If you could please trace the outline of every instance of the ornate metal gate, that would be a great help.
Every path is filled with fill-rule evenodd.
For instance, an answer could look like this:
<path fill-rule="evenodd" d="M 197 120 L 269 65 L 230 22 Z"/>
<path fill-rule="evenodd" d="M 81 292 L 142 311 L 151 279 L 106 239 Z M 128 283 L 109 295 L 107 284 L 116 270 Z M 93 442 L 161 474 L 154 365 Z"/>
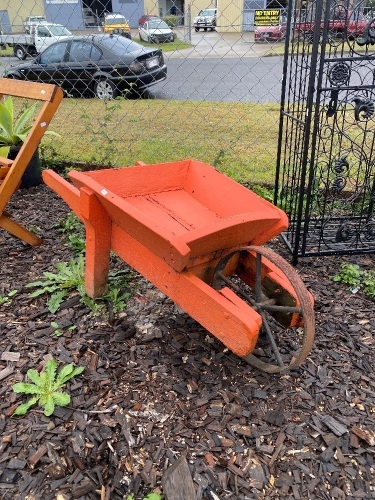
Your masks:
<path fill-rule="evenodd" d="M 368 253 L 375 252 L 375 154 L 375 11 L 366 8 L 367 0 L 355 4 L 350 0 L 331 2 L 324 0 L 307 1 L 302 4 L 298 1 L 289 5 L 280 122 L 275 197 L 275 203 L 286 211 L 290 220 L 290 227 L 283 236 L 297 263 L 298 256 L 340 254 Z"/>

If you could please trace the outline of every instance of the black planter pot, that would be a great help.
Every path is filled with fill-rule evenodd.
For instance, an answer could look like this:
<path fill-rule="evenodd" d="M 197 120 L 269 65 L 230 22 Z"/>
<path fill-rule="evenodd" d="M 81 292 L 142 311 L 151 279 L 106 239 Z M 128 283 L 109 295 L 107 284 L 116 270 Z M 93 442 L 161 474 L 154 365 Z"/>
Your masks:
<path fill-rule="evenodd" d="M 22 177 L 20 188 L 29 188 L 38 186 L 42 183 L 41 166 L 38 149 L 37 148 L 29 163 Z M 20 146 L 11 146 L 8 156 L 9 159 L 14 160 L 20 150 Z"/>

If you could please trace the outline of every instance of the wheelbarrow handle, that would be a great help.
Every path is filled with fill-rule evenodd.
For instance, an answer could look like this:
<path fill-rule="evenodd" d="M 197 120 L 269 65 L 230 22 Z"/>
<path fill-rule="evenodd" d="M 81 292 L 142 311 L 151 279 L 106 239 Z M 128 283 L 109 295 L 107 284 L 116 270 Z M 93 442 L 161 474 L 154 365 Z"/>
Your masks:
<path fill-rule="evenodd" d="M 52 170 L 47 169 L 42 172 L 42 176 L 45 183 L 48 186 L 52 189 L 65 201 L 78 217 L 82 220 L 82 216 L 80 214 L 80 191 L 62 177 Z"/>

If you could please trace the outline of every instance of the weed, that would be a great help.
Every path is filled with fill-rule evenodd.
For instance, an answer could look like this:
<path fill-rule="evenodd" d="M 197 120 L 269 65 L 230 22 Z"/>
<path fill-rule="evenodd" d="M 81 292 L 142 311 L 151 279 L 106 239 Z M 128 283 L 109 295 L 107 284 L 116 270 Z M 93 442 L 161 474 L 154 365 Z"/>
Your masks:
<path fill-rule="evenodd" d="M 375 301 L 375 271 L 366 271 L 362 270 L 358 265 L 354 264 L 347 263 L 343 263 L 338 273 L 332 277 L 333 281 L 337 282 L 341 282 L 347 285 L 353 289 L 353 293 L 355 291 L 362 290 L 365 295 L 370 299 Z"/>
<path fill-rule="evenodd" d="M 341 282 L 351 287 L 357 287 L 360 285 L 362 273 L 359 266 L 355 264 L 343 263 L 340 268 L 340 272 L 333 276 L 333 281 L 337 282 Z"/>
<path fill-rule="evenodd" d="M 64 330 L 60 328 L 60 327 L 57 322 L 52 321 L 50 326 L 54 328 L 54 332 L 50 335 L 53 337 L 59 337 L 63 335 L 64 334 Z M 72 325 L 65 330 L 70 331 L 71 331 L 77 328 L 77 326 L 76 325 Z"/>
<path fill-rule="evenodd" d="M 75 291 L 80 295 L 80 301 L 88 307 L 93 312 L 99 312 L 103 307 L 104 303 L 110 304 L 113 314 L 117 314 L 125 308 L 126 301 L 131 294 L 123 291 L 129 288 L 129 279 L 131 275 L 126 271 L 121 271 L 109 273 L 108 280 L 108 289 L 107 293 L 98 299 L 94 300 L 87 296 L 85 292 L 84 261 L 83 255 L 79 255 L 76 259 L 72 259 L 67 263 L 57 263 L 56 266 L 57 273 L 48 272 L 44 272 L 42 279 L 25 285 L 26 288 L 36 288 L 36 290 L 29 295 L 32 299 L 46 294 L 50 295 L 47 306 L 51 313 L 55 313 L 70 292 Z"/>
<path fill-rule="evenodd" d="M 17 294 L 18 290 L 12 290 L 12 291 L 8 293 L 8 294 L 4 296 L 0 296 L 0 305 L 7 303 L 11 303 L 12 302 L 12 298 Z"/>
<path fill-rule="evenodd" d="M 26 288 L 38 288 L 35 292 L 31 293 L 29 297 L 34 298 L 44 294 L 51 294 L 48 304 L 48 308 L 51 313 L 55 313 L 59 308 L 62 302 L 72 289 L 77 290 L 81 298 L 85 296 L 84 279 L 84 260 L 83 256 L 79 256 L 76 260 L 72 259 L 69 263 L 57 263 L 56 265 L 57 273 L 47 272 L 49 271 L 43 273 L 43 279 L 25 285 Z"/>
<path fill-rule="evenodd" d="M 162 496 L 160 494 L 156 493 L 150 493 L 145 497 L 144 496 L 143 500 L 162 500 Z M 126 498 L 126 500 L 134 500 L 134 498 L 132 495 L 128 495 Z"/>
<path fill-rule="evenodd" d="M 64 365 L 57 375 L 57 362 L 53 359 L 49 359 L 46 364 L 44 370 L 40 373 L 34 369 L 29 369 L 26 374 L 32 383 L 19 382 L 14 384 L 12 388 L 15 393 L 29 394 L 33 395 L 27 402 L 18 406 L 13 414 L 16 415 L 24 415 L 30 407 L 38 403 L 44 410 L 44 415 L 49 416 L 53 414 L 56 406 L 67 406 L 70 402 L 70 395 L 66 392 L 59 390 L 73 377 L 80 374 L 84 371 L 84 367 L 78 367 L 74 368 L 72 364 Z"/>
<path fill-rule="evenodd" d="M 72 234 L 68 236 L 68 239 L 70 247 L 74 254 L 78 255 L 83 253 L 85 250 L 85 239 L 81 236 L 76 234 Z"/>
<path fill-rule="evenodd" d="M 364 289 L 364 293 L 372 300 L 375 301 L 375 271 L 365 273 L 365 277 L 363 280 Z"/>

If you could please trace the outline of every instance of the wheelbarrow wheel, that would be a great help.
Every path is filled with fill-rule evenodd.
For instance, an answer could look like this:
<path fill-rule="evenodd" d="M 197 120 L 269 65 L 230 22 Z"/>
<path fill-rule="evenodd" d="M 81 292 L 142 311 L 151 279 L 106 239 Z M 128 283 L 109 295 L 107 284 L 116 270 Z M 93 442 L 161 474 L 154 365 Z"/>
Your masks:
<path fill-rule="evenodd" d="M 314 339 L 315 327 L 313 305 L 312 299 L 303 282 L 293 267 L 280 256 L 268 248 L 253 246 L 249 246 L 230 253 L 220 260 L 215 270 L 212 284 L 215 289 L 219 289 L 226 285 L 258 312 L 262 320 L 262 326 L 256 347 L 253 352 L 243 357 L 246 362 L 267 373 L 280 373 L 300 365 L 310 352 Z M 271 262 L 272 269 L 277 275 L 282 287 L 275 285 L 264 270 Z M 250 280 L 248 268 L 250 261 L 252 266 Z"/>

